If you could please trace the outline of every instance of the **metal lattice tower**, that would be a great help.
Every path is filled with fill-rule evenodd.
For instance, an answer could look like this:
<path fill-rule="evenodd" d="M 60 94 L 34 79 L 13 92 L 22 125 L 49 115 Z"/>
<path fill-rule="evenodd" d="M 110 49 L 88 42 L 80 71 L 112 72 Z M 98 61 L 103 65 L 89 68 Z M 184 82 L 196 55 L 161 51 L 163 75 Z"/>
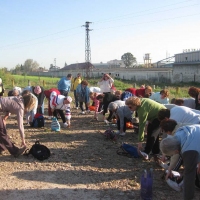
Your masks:
<path fill-rule="evenodd" d="M 85 46 L 85 62 L 88 63 L 91 61 L 91 55 L 90 40 L 89 31 L 92 31 L 92 29 L 89 29 L 89 24 L 93 22 L 90 22 L 86 21 L 84 26 L 86 31 Z"/>

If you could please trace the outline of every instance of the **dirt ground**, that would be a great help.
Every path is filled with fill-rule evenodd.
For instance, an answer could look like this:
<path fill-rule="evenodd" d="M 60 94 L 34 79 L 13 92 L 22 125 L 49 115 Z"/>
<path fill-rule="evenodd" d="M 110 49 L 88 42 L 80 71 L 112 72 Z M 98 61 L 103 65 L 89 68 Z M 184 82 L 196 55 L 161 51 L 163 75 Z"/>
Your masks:
<path fill-rule="evenodd" d="M 84 115 L 78 115 L 79 110 L 72 109 L 72 113 L 71 128 L 66 129 L 62 128 L 61 132 L 52 132 L 50 127 L 51 120 L 45 120 L 45 129 L 35 129 L 25 126 L 26 139 L 29 149 L 37 139 L 51 150 L 51 157 L 44 161 L 37 160 L 31 156 L 21 156 L 17 158 L 12 157 L 7 151 L 0 156 L 0 200 L 61 200 L 65 199 L 74 200 L 80 199 L 81 200 L 117 200 L 140 199 L 140 178 L 144 169 L 154 168 L 153 199 L 158 200 L 177 200 L 182 199 L 182 194 L 173 190 L 160 178 L 163 174 L 163 169 L 156 164 L 153 160 L 147 161 L 117 155 L 116 151 L 120 146 L 122 142 L 135 145 L 137 141 L 137 134 L 133 132 L 133 129 L 128 130 L 126 136 L 119 138 L 116 143 L 106 139 L 102 134 L 108 127 L 102 122 L 90 122 L 93 116 L 92 114 Z M 15 118 L 11 116 L 7 121 L 8 134 L 18 147 L 21 142 L 20 137 Z M 200 198 L 200 192 L 196 190 L 196 200 Z"/>

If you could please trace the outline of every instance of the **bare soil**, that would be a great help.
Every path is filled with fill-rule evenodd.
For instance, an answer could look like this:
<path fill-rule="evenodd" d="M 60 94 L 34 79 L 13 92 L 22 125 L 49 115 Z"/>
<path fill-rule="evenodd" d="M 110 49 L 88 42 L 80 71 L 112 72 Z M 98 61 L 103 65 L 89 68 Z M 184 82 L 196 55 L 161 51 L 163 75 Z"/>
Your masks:
<path fill-rule="evenodd" d="M 26 139 L 29 149 L 37 139 L 51 150 L 51 157 L 45 161 L 40 161 L 30 156 L 26 156 L 22 155 L 17 158 L 12 157 L 8 152 L 4 152 L 0 157 L 0 189 L 0 200 L 61 200 L 65 199 L 74 200 L 80 199 L 83 200 L 89 199 L 94 200 L 117 200 L 140 199 L 140 178 L 143 170 L 153 168 L 154 170 L 153 199 L 158 200 L 177 200 L 182 199 L 182 194 L 171 189 L 161 177 L 164 171 L 153 160 L 147 161 L 117 155 L 116 151 L 120 146 L 123 141 L 129 144 L 136 145 L 137 139 L 137 135 L 132 129 L 128 130 L 126 135 L 120 138 L 115 142 L 106 139 L 102 134 L 108 127 L 102 122 L 90 122 L 93 116 L 92 114 L 86 115 L 78 115 L 79 110 L 72 110 L 72 123 L 71 128 L 64 128 L 59 132 L 52 132 L 50 128 L 51 120 L 45 120 L 45 129 L 35 129 L 25 126 Z M 11 116 L 7 121 L 7 126 L 8 134 L 14 143 L 19 146 L 21 142 L 20 137 L 15 118 Z M 196 200 L 200 198 L 200 192 L 196 190 Z"/>

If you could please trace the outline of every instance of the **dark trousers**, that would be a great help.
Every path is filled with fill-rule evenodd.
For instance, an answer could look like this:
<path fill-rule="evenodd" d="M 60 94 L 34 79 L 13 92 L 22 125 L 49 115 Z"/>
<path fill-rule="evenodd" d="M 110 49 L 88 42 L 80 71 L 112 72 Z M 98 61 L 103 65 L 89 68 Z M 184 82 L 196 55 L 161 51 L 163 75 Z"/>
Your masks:
<path fill-rule="evenodd" d="M 157 118 L 152 121 L 153 122 L 148 123 L 147 132 L 147 137 L 146 144 L 144 152 L 148 154 L 152 151 L 153 154 L 158 154 L 160 152 L 159 145 L 159 134 L 160 132 L 155 130 L 158 130 L 160 123 L 160 122 Z"/>
<path fill-rule="evenodd" d="M 19 149 L 19 148 L 14 145 L 10 140 L 7 134 L 6 128 L 4 124 L 1 115 L 0 117 L 0 151 L 3 151 L 7 149 L 11 155 L 13 155 L 17 154 L 17 153 Z"/>
<path fill-rule="evenodd" d="M 63 110 L 57 109 L 55 111 L 54 109 L 53 116 L 55 116 L 58 120 L 57 115 L 58 112 L 64 124 L 66 121 L 66 120 Z"/>
<path fill-rule="evenodd" d="M 75 104 L 77 108 L 78 106 L 78 98 L 76 94 L 76 90 L 74 90 L 74 94 Z"/>
<path fill-rule="evenodd" d="M 83 107 L 83 103 L 85 103 L 85 107 L 87 111 L 88 110 L 88 106 L 86 102 L 79 102 L 81 110 L 82 111 L 84 111 Z"/>
<path fill-rule="evenodd" d="M 187 200 L 192 200 L 194 198 L 195 186 L 196 170 L 198 162 L 198 156 L 199 156 L 198 152 L 193 150 L 191 150 L 184 152 L 182 155 L 184 166 L 184 187 L 183 192 L 184 198 L 182 199 Z"/>
<path fill-rule="evenodd" d="M 123 132 L 126 132 L 126 122 L 130 121 L 126 118 L 124 118 L 124 121 Z M 120 124 L 120 120 L 117 120 L 117 127 L 119 131 L 121 129 Z"/>

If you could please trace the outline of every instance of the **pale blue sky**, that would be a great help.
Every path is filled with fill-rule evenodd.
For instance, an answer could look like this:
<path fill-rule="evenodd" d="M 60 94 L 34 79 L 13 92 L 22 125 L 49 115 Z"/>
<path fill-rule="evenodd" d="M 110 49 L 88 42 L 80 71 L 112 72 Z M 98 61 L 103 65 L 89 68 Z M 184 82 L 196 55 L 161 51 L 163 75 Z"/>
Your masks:
<path fill-rule="evenodd" d="M 131 52 L 136 57 L 138 62 L 143 62 L 143 57 L 145 53 L 151 53 L 152 62 L 156 62 L 169 56 L 172 56 L 177 53 L 181 53 L 183 49 L 200 48 L 200 0 L 114 0 L 5 0 L 0 0 L 0 67 L 14 68 L 18 64 L 23 64 L 26 59 L 32 59 L 38 62 L 40 66 L 48 68 L 55 58 L 57 66 L 63 67 L 65 62 L 69 64 L 85 61 L 85 28 L 81 27 L 87 21 L 93 22 L 89 27 L 94 30 L 90 31 L 91 60 L 93 63 L 106 62 L 115 59 L 120 59 L 123 54 L 127 52 Z"/>

